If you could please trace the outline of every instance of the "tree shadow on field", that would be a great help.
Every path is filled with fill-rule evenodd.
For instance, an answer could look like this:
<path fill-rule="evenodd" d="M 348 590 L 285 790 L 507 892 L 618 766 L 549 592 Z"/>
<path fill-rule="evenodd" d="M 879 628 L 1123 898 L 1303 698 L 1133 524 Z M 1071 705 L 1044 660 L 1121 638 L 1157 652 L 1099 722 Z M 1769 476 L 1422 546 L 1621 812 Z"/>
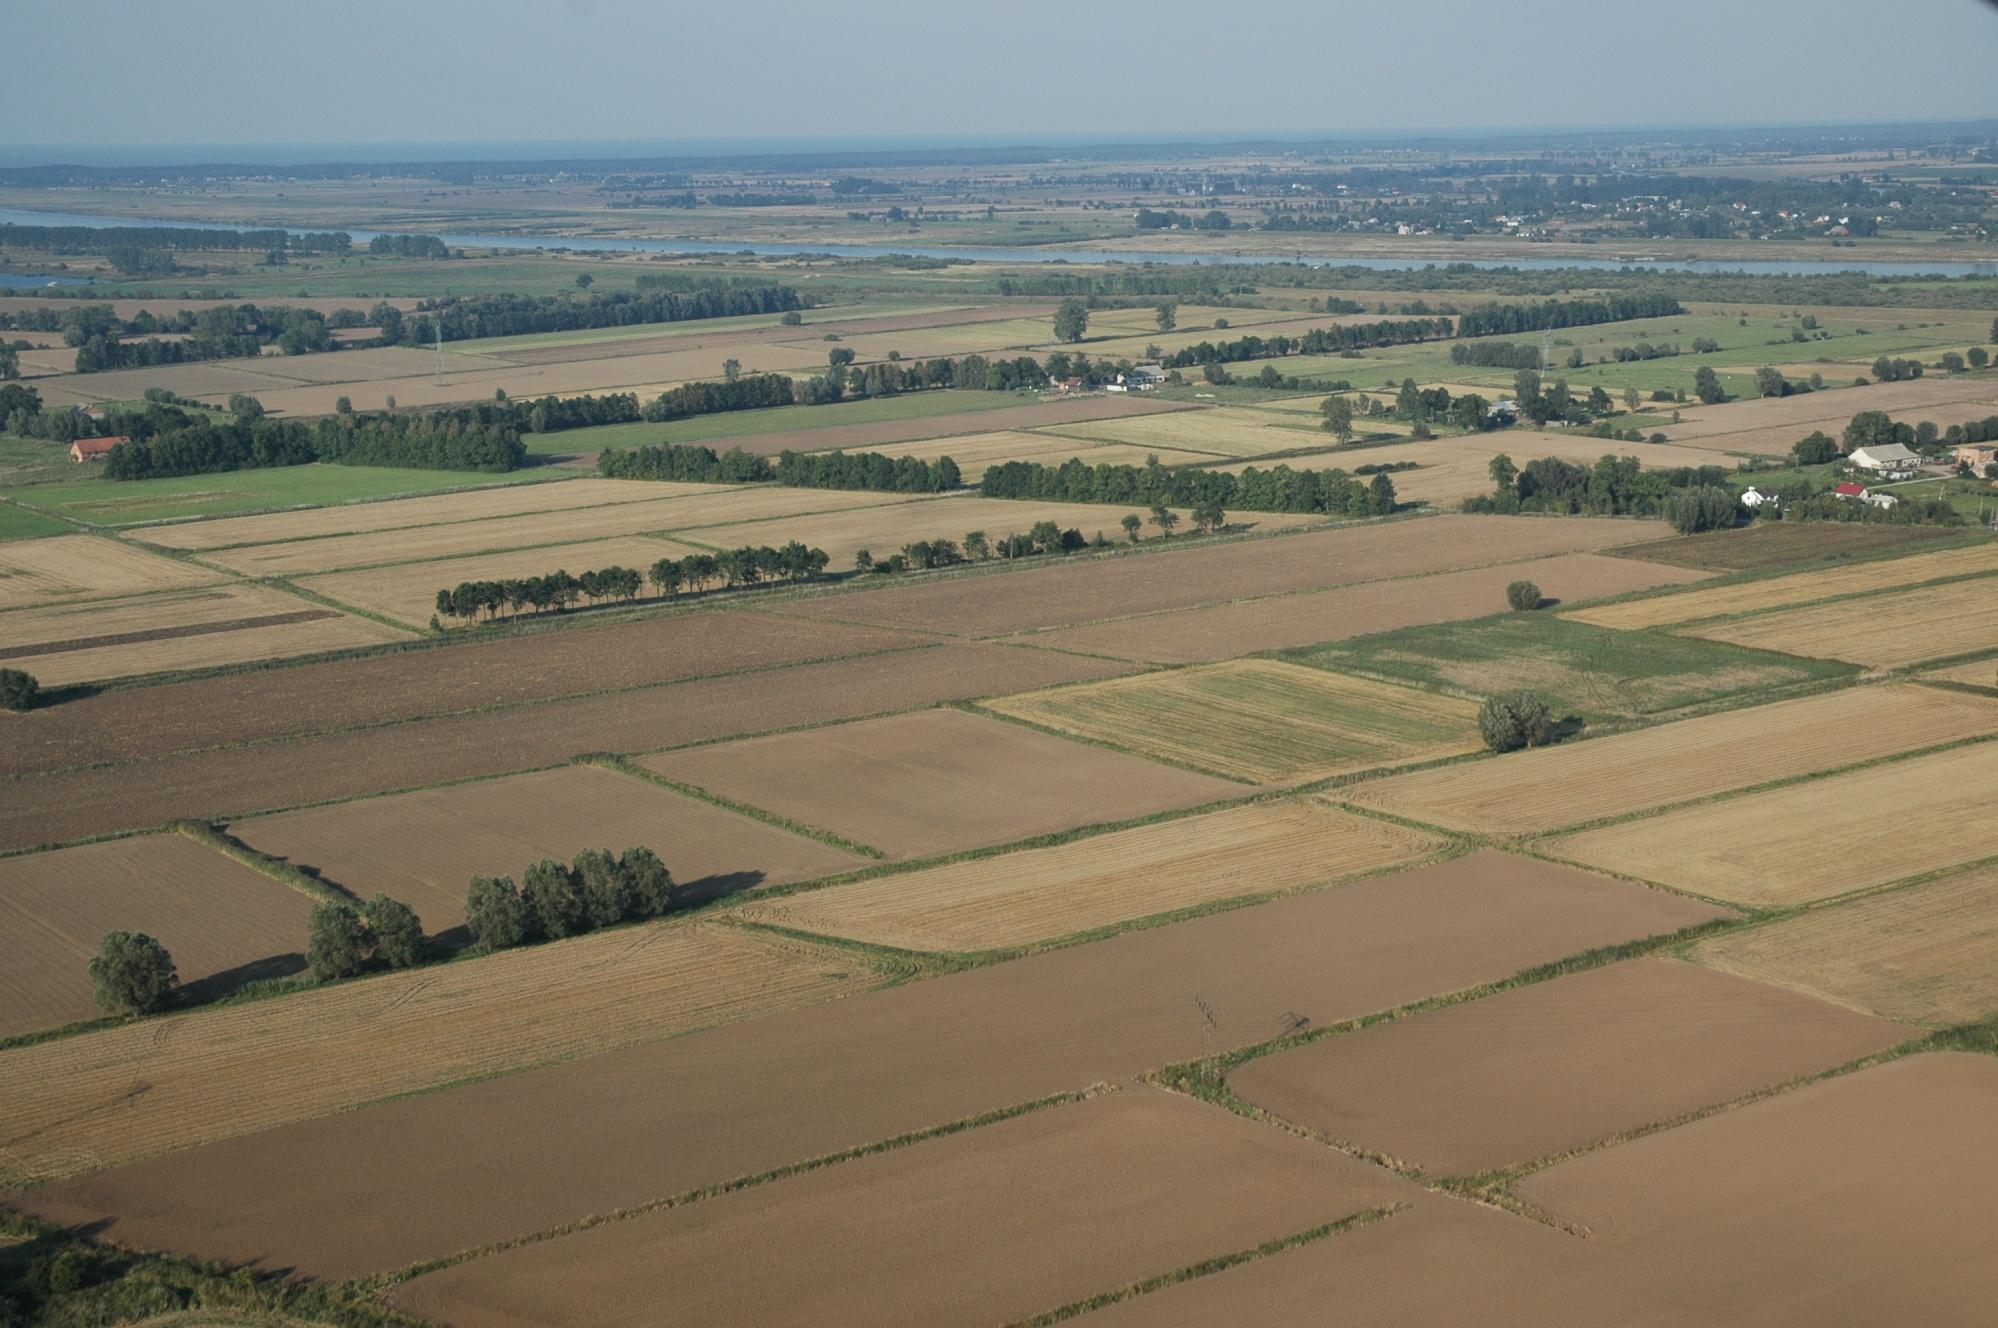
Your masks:
<path fill-rule="evenodd" d="M 759 870 L 752 869 L 712 875 L 678 885 L 676 895 L 680 908 L 689 908 L 713 902 L 731 895 L 752 889 L 764 883 L 767 874 Z"/>
<path fill-rule="evenodd" d="M 1586 724 L 1585 720 L 1579 716 L 1570 715 L 1550 723 L 1545 732 L 1542 745 L 1553 745 L 1571 739 L 1582 732 Z"/>
<path fill-rule="evenodd" d="M 304 954 L 295 952 L 264 957 L 181 984 L 179 990 L 182 1003 L 201 1004 L 222 999 L 244 988 L 258 983 L 291 978 L 305 971 L 307 966 Z"/>

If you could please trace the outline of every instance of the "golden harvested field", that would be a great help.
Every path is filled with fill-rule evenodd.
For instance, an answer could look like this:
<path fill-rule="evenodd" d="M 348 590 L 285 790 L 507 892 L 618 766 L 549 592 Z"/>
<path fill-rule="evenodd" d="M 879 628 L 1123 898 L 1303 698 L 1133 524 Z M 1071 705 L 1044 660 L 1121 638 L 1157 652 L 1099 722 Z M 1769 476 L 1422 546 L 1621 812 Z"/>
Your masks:
<path fill-rule="evenodd" d="M 1998 658 L 1987 658 L 1942 669 L 1923 675 L 1931 678 L 1998 690 Z"/>
<path fill-rule="evenodd" d="M 389 1296 L 397 1307 L 440 1322 L 656 1324 L 658 1305 L 711 1328 L 874 1328 L 888 1319 L 911 1323 L 1010 1323 L 1135 1281 L 1413 1197 L 1415 1187 L 1337 1153 L 1164 1090 L 1134 1087 L 766 1185 L 476 1259 L 404 1283 Z M 824 1243 L 830 1231 L 844 1232 L 834 1256 Z"/>
<path fill-rule="evenodd" d="M 1916 380 L 1872 384 L 1866 387 L 1682 408 L 1682 424 L 1660 426 L 1674 443 L 1697 439 L 1702 445 L 1734 450 L 1783 453 L 1816 427 L 1837 439 L 1852 415 L 1869 409 L 1894 413 L 1989 399 L 1998 395 L 1998 385 L 1987 379 L 1928 377 Z"/>
<path fill-rule="evenodd" d="M 1054 427 L 1044 431 L 1076 438 L 1138 446 L 1168 448 L 1228 456 L 1251 457 L 1272 452 L 1319 446 L 1329 441 L 1329 436 L 1317 429 L 1295 427 L 1295 422 L 1281 414 L 1240 408 L 1218 407 Z"/>
<path fill-rule="evenodd" d="M 837 873 L 866 863 L 855 855 L 683 795 L 636 777 L 595 767 L 569 766 L 529 774 L 319 807 L 236 822 L 230 832 L 260 851 L 312 869 L 361 898 L 383 891 L 413 906 L 432 933 L 463 923 L 466 885 L 474 874 L 520 878 L 528 865 L 545 857 L 568 861 L 583 849 L 646 846 L 658 853 L 680 886 L 701 897 Z"/>
<path fill-rule="evenodd" d="M 1991 790 L 1998 779 L 1998 743 L 1986 742 L 1593 830 L 1546 842 L 1542 847 L 1553 854 L 1715 898 L 1756 905 L 1783 906 L 1803 903 L 1998 854 L 1991 824 Z"/>
<path fill-rule="evenodd" d="M 1031 944 L 1164 912 L 1249 896 L 1289 893 L 1411 861 L 1442 849 L 1444 841 L 1397 826 L 1341 812 L 1318 798 L 1250 805 L 1091 837 L 1064 844 L 870 879 L 745 906 L 745 916 L 793 928 L 913 950 L 970 952 Z"/>
<path fill-rule="evenodd" d="M 300 579 L 298 585 L 337 602 L 379 613 L 416 627 L 427 622 L 435 611 L 436 592 L 465 581 L 531 577 L 562 569 L 576 574 L 618 565 L 644 572 L 660 559 L 684 557 L 697 551 L 688 545 L 646 536 L 631 536 L 577 544 L 564 544 L 424 562 L 407 563 Z M 648 598 L 656 594 L 649 581 L 641 592 Z"/>
<path fill-rule="evenodd" d="M 503 952 L 471 962 L 399 972 L 259 1002 L 215 1007 L 0 1051 L 0 1082 L 40 1085 L 40 1091 L 0 1096 L 0 1184 L 70 1175 L 317 1116 L 463 1079 L 514 1070 L 826 1000 L 871 984 L 873 974 L 849 955 L 728 927 L 669 921 Z"/>
<path fill-rule="evenodd" d="M 86 967 L 105 934 L 114 930 L 142 931 L 158 940 L 173 957 L 184 988 L 216 995 L 247 980 L 285 975 L 300 969 L 312 900 L 183 836 L 159 833 L 0 860 L 0 933 L 8 936 L 8 962 L 0 967 L 0 1036 L 10 1036 L 100 1016 Z"/>
<path fill-rule="evenodd" d="M 673 780 L 902 857 L 952 851 L 1131 818 L 1242 795 L 1244 787 L 954 710 L 925 711 L 674 751 L 643 759 L 640 764 Z"/>
<path fill-rule="evenodd" d="M 1998 730 L 1998 700 L 1909 684 L 1891 684 L 1830 693 L 1689 719 L 1630 732 L 1372 781 L 1341 791 L 1350 802 L 1454 829 L 1519 834 L 1540 832 L 1783 779 Z M 1735 846 L 1702 830 L 1698 839 L 1721 850 Z M 1899 830 L 1880 836 L 1889 842 L 1901 839 Z M 1693 817 L 1716 809 L 1692 808 Z M 1873 825 L 1870 816 L 1852 823 Z"/>
<path fill-rule="evenodd" d="M 119 599 L 17 610 L 0 617 L 0 663 L 30 670 L 45 684 L 62 685 L 158 672 L 203 668 L 367 646 L 408 639 L 408 633 L 264 586 L 231 584 Z"/>
<path fill-rule="evenodd" d="M 828 551 L 833 569 L 851 568 L 856 552 L 867 548 L 877 559 L 889 556 L 913 541 L 946 538 L 960 542 L 970 530 L 984 530 L 992 541 L 1011 533 L 1024 533 L 1040 521 L 1053 521 L 1065 529 L 1076 528 L 1088 539 L 1101 532 L 1107 539 L 1122 542 L 1121 518 L 1132 511 L 1148 520 L 1141 535 L 1148 539 L 1157 537 L 1146 508 L 954 496 L 895 499 L 892 495 L 873 494 L 876 504 L 856 510 L 830 511 L 726 525 L 699 526 L 681 532 L 684 538 L 720 549 L 747 544 L 780 544 L 793 539 Z M 1251 513 L 1231 517 L 1231 525 L 1270 531 L 1321 523 L 1327 518 L 1306 514 Z M 975 600 L 986 587 L 976 589 L 954 588 L 961 597 Z M 1182 529 L 1190 528 L 1190 514 L 1181 508 Z"/>
<path fill-rule="evenodd" d="M 1998 570 L 1998 541 L 1988 541 L 1967 547 L 1888 558 L 1856 565 L 1761 579 L 1575 611 L 1570 616 L 1601 626 L 1628 629 L 1675 625 L 1718 616 L 1766 611 L 1805 603 L 1846 598 L 1867 592 L 1916 585 L 1945 578 Z M 1879 609 L 1892 601 L 1871 598 L 1863 603 Z M 1986 592 L 1998 592 L 1998 582 L 1985 582 Z"/>
<path fill-rule="evenodd" d="M 1475 985 L 1594 947 L 1684 928 L 1722 914 L 1712 906 L 1510 854 L 1485 853 L 857 996 L 763 1019 L 297 1123 L 36 1191 L 30 1202 L 65 1221 L 104 1222 L 106 1239 L 339 1279 L 443 1255 L 1065 1092 L 1269 1038 L 1306 1020 L 1332 1023 Z M 78 1119 L 98 1102 L 59 1079 L 14 1134 L 59 1122 L 72 1141 L 126 1125 L 117 1115 Z M 291 1062 L 230 1061 L 227 1086 L 252 1101 L 288 1096 Z M 489 1151 L 462 1147 L 464 1139 L 533 1139 L 505 1156 L 506 1184 L 494 1185 Z M 401 1197 L 391 1206 L 372 1199 L 390 1188 Z M 1192 1001 L 1207 999 L 1211 1025 Z"/>
<path fill-rule="evenodd" d="M 1646 958 L 1583 971 L 1320 1041 L 1246 1063 L 1228 1076 L 1236 1095 L 1287 1120 L 1433 1175 L 1470 1175 L 1526 1163 L 1714 1105 L 1798 1076 L 1815 1074 L 1911 1039 L 1917 1031 L 1785 990 L 1667 958 Z"/>
<path fill-rule="evenodd" d="M 1480 749 L 1476 702 L 1279 661 L 1245 659 L 1203 667 L 1139 675 L 983 702 L 986 709 L 1071 734 L 1257 783 L 1296 781 L 1376 766 L 1436 758 Z"/>
<path fill-rule="evenodd" d="M 1985 867 L 1909 888 L 1884 892 L 1701 942 L 1688 955 L 1698 964 L 1796 990 L 1888 1018 L 1934 1025 L 1973 1023 L 1998 1014 L 1998 868 Z"/>
<path fill-rule="evenodd" d="M 371 532 L 226 549 L 206 555 L 212 561 L 250 575 L 293 575 L 584 541 L 792 513 L 819 512 L 910 501 L 892 494 L 767 488 L 718 490 L 589 508 L 434 524 L 415 529 Z M 649 490 L 644 481 L 629 481 Z"/>
<path fill-rule="evenodd" d="M 1421 624 L 1485 617 L 1505 607 L 1505 587 L 1515 579 L 1532 579 L 1549 599 L 1570 602 L 1702 579 L 1708 574 L 1586 553 L 1235 602 L 1226 602 L 1179 611 L 1139 616 L 1019 637 L 1026 642 L 1157 663 L 1194 663 L 1225 659 L 1251 651 L 1297 648 Z"/>
<path fill-rule="evenodd" d="M 1885 669 L 1988 650 L 1998 642 L 1998 578 L 1985 577 L 1928 588 L 1799 608 L 1697 629 L 1689 633 L 1715 640 L 1802 655 L 1843 660 Z"/>
<path fill-rule="evenodd" d="M 147 593 L 209 583 L 222 579 L 214 571 L 152 553 L 111 538 L 82 534 L 67 534 L 0 543 L 0 610 L 72 600 Z"/>
<path fill-rule="evenodd" d="M 455 493 L 380 500 L 288 512 L 218 518 L 138 528 L 130 532 L 133 538 L 164 547 L 196 550 L 466 521 L 483 521 L 497 517 L 616 504 L 717 491 L 719 486 L 581 478 L 571 480 L 503 485 Z"/>
<path fill-rule="evenodd" d="M 1426 1195 L 1386 1220 L 1122 1302 L 1086 1316 L 1092 1328 L 1199 1328 L 1223 1322 L 1264 1328 L 1321 1328 L 1333 1304 L 1344 1321 L 1384 1328 L 1427 1328 L 1464 1322 L 1470 1304 L 1478 1322 L 1558 1328 L 1613 1324 L 1726 1324 L 1733 1328 L 1798 1328 L 1802 1325 L 1961 1324 L 1980 1322 L 1998 1294 L 1998 1267 L 1987 1258 L 1993 1151 L 1983 1142 L 1998 1091 L 1991 1057 L 1923 1055 L 1864 1070 L 1579 1158 L 1528 1178 L 1521 1186 L 1529 1202 L 1558 1197 L 1557 1217 L 1586 1216 L 1587 1240 L 1522 1217 Z"/>

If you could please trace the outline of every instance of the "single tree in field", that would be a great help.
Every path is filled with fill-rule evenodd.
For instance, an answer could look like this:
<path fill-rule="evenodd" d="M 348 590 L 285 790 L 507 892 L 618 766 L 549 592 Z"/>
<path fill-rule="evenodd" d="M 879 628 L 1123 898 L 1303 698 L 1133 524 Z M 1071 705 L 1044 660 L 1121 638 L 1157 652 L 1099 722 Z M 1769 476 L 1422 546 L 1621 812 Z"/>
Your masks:
<path fill-rule="evenodd" d="M 1151 507 L 1151 523 L 1158 528 L 1161 538 L 1169 538 L 1180 519 L 1177 513 L 1162 504 Z"/>
<path fill-rule="evenodd" d="M 227 408 L 231 416 L 239 421 L 250 422 L 263 418 L 265 411 L 260 401 L 254 397 L 240 392 L 231 394 L 227 401 Z"/>
<path fill-rule="evenodd" d="M 1368 513 L 1374 515 L 1387 515 L 1395 511 L 1397 504 L 1397 495 L 1391 478 L 1385 473 L 1377 473 L 1370 482 L 1368 490 Z"/>
<path fill-rule="evenodd" d="M 1500 453 L 1492 457 L 1488 464 L 1488 473 L 1498 494 L 1503 495 L 1512 493 L 1517 482 L 1519 470 L 1508 454 Z"/>
<path fill-rule="evenodd" d="M 1971 368 L 1983 368 L 1989 363 L 1990 355 L 1982 346 L 1972 346 L 1966 352 L 1967 362 Z"/>
<path fill-rule="evenodd" d="M 1054 317 L 1053 330 L 1055 338 L 1059 341 L 1070 343 L 1079 342 L 1085 334 L 1088 323 L 1088 310 L 1080 299 L 1070 298 L 1062 301 Z"/>
<path fill-rule="evenodd" d="M 1352 404 L 1346 397 L 1334 396 L 1325 399 L 1321 404 L 1322 428 L 1334 434 L 1336 440 L 1342 444 L 1350 442 L 1354 435 Z"/>
<path fill-rule="evenodd" d="M 88 971 L 93 983 L 97 1006 L 111 1013 L 147 1014 L 162 1010 L 171 999 L 178 980 L 174 964 L 166 948 L 147 934 L 114 930 L 104 937 L 98 954 L 89 961 Z"/>
<path fill-rule="evenodd" d="M 1764 366 L 1757 369 L 1755 377 L 1758 396 L 1766 398 L 1783 396 L 1787 385 L 1784 375 L 1774 367 Z"/>
<path fill-rule="evenodd" d="M 0 667 L 0 709 L 15 711 L 27 711 L 35 705 L 39 691 L 39 682 L 33 675 L 21 670 Z"/>
<path fill-rule="evenodd" d="M 1191 512 L 1196 531 L 1207 533 L 1220 530 L 1225 522 L 1225 514 L 1221 502 L 1211 499 L 1206 499 L 1193 505 Z"/>
<path fill-rule="evenodd" d="M 574 280 L 575 285 L 580 289 L 586 290 L 594 283 L 594 277 L 589 273 L 586 272 L 577 274 Z"/>
<path fill-rule="evenodd" d="M 1176 323 L 1177 304 L 1173 301 L 1161 301 L 1156 307 L 1156 321 L 1157 329 L 1162 332 L 1169 332 L 1175 329 Z"/>
<path fill-rule="evenodd" d="M 724 360 L 723 371 L 726 381 L 733 383 L 739 379 L 741 374 L 741 363 L 739 359 L 731 357 Z"/>
<path fill-rule="evenodd" d="M 494 951 L 521 944 L 528 936 L 528 920 L 526 908 L 511 877 L 473 877 L 467 892 L 467 927 L 479 949 L 486 951 Z"/>
<path fill-rule="evenodd" d="M 1489 698 L 1481 707 L 1479 718 L 1480 732 L 1490 751 L 1502 753 L 1541 743 L 1546 739 L 1551 713 L 1545 700 L 1530 692 L 1518 692 Z"/>
<path fill-rule="evenodd" d="M 1709 366 L 1702 365 L 1696 372 L 1694 378 L 1694 393 L 1700 401 L 1706 404 L 1715 404 L 1725 399 L 1725 392 L 1714 370 Z"/>
<path fill-rule="evenodd" d="M 374 956 L 391 968 L 411 967 L 421 962 L 424 952 L 424 936 L 420 920 L 410 905 L 379 893 L 362 907 L 361 916 L 372 943 Z"/>
<path fill-rule="evenodd" d="M 1639 407 L 1641 400 L 1641 395 L 1636 387 L 1627 387 L 1623 393 L 1622 398 L 1626 411 L 1634 413 Z"/>
<path fill-rule="evenodd" d="M 365 923 L 356 909 L 343 902 L 327 902 L 316 905 L 309 919 L 308 930 L 307 960 L 313 974 L 319 981 L 331 981 L 357 974 L 365 967 L 370 955 L 369 937 Z"/>
<path fill-rule="evenodd" d="M 966 533 L 963 540 L 963 551 L 967 561 L 982 561 L 991 558 L 991 546 L 985 530 L 974 530 Z"/>
<path fill-rule="evenodd" d="M 1044 520 L 1035 523 L 1031 529 L 1028 536 L 1033 546 L 1044 554 L 1057 554 L 1062 552 L 1062 533 L 1058 523 L 1051 520 Z"/>
<path fill-rule="evenodd" d="M 1506 597 L 1509 607 L 1516 611 L 1526 611 L 1537 609 L 1542 601 L 1543 596 L 1537 584 L 1529 580 L 1520 579 L 1509 583 L 1506 590 Z"/>
<path fill-rule="evenodd" d="M 1129 513 L 1122 518 L 1120 523 L 1130 544 L 1138 542 L 1143 522 L 1142 518 L 1136 513 Z"/>

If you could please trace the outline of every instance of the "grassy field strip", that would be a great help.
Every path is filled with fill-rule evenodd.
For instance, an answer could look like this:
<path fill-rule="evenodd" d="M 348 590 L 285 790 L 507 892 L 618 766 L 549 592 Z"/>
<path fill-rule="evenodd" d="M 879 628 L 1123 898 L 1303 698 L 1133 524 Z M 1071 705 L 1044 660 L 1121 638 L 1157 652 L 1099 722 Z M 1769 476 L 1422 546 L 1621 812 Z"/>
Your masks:
<path fill-rule="evenodd" d="M 1111 743 L 1145 755 L 1257 783 L 1315 779 L 1360 768 L 1476 751 L 1475 703 L 1274 660 L 1240 660 L 1222 664 L 1157 672 L 983 702 L 983 708 L 1065 734 Z"/>

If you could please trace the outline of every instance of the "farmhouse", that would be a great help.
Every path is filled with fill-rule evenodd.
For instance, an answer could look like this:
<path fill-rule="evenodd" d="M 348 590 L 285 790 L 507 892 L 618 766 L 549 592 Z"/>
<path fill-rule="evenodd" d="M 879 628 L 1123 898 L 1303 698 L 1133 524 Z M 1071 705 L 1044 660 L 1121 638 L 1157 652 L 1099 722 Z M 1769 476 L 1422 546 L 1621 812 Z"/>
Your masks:
<path fill-rule="evenodd" d="M 1108 390 L 1117 392 L 1132 391 L 1146 391 L 1154 389 L 1166 381 L 1166 374 L 1162 366 L 1156 363 L 1137 364 L 1128 372 L 1117 375 L 1115 382 L 1107 386 Z"/>
<path fill-rule="evenodd" d="M 128 436 L 118 436 L 82 438 L 73 441 L 69 452 L 75 462 L 80 463 L 87 461 L 103 459 L 115 446 L 129 441 Z"/>
<path fill-rule="evenodd" d="M 1775 507 L 1779 505 L 1779 496 L 1773 491 L 1769 491 L 1754 487 L 1750 487 L 1741 494 L 1739 500 L 1743 506 L 1753 510 L 1765 504 Z"/>
<path fill-rule="evenodd" d="M 1861 495 L 1861 501 L 1869 505 L 1884 509 L 1890 509 L 1898 504 L 1898 500 L 1896 496 L 1882 492 L 1866 492 Z"/>
<path fill-rule="evenodd" d="M 1910 469 L 1919 463 L 1920 458 L 1908 448 L 1898 444 L 1879 444 L 1855 449 L 1847 458 L 1852 465 L 1870 471 L 1880 472 Z"/>
<path fill-rule="evenodd" d="M 1864 497 L 1867 491 L 1865 486 L 1852 482 L 1843 482 L 1835 486 L 1833 493 L 1839 497 L 1849 499 L 1860 499 Z"/>
<path fill-rule="evenodd" d="M 1998 446 L 1964 445 L 1953 449 L 1952 460 L 1959 464 L 1966 464 L 1978 470 L 1998 462 Z"/>

